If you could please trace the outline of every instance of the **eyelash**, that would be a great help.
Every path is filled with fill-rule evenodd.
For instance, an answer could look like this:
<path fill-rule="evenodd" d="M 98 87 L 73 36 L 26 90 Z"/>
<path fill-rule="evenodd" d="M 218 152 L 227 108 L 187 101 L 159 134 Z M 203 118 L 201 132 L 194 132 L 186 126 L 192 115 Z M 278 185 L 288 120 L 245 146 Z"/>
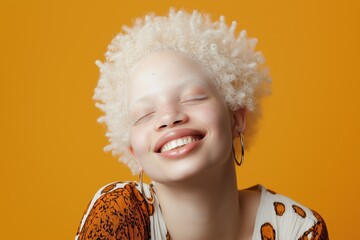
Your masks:
<path fill-rule="evenodd" d="M 193 97 L 184 101 L 181 101 L 181 103 L 184 103 L 194 101 L 203 100 L 207 98 L 208 97 L 204 94 L 205 95 L 201 95 Z"/>
<path fill-rule="evenodd" d="M 138 125 L 140 122 L 141 121 L 143 120 L 154 113 L 156 112 L 151 112 L 149 113 L 148 113 L 142 116 L 136 120 L 135 121 L 133 125 Z"/>

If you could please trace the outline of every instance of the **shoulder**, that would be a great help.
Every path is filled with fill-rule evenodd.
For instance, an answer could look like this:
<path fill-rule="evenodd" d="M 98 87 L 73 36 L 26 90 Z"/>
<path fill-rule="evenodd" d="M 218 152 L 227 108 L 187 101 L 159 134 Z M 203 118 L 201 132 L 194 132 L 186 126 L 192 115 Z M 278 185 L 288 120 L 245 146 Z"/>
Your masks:
<path fill-rule="evenodd" d="M 153 206 L 148 204 L 147 203 L 138 188 L 138 184 L 133 182 L 114 182 L 99 189 L 90 202 L 83 216 L 75 239 L 95 239 L 106 236 L 106 239 L 149 239 L 150 229 L 149 230 L 150 222 L 149 217 L 153 212 Z"/>
<path fill-rule="evenodd" d="M 325 222 L 321 216 L 317 212 L 306 207 L 290 198 L 270 190 L 262 187 L 261 198 L 256 219 L 255 234 L 259 235 L 260 239 L 276 239 L 288 239 L 312 239 L 325 240 L 329 239 Z"/>

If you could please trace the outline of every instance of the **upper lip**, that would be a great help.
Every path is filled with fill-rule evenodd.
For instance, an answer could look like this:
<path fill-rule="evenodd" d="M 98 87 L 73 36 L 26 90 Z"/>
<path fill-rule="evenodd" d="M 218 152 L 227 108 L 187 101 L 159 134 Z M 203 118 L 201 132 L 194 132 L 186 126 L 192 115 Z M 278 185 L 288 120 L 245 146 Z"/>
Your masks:
<path fill-rule="evenodd" d="M 158 153 L 159 153 L 161 149 L 167 142 L 184 137 L 189 136 L 200 136 L 202 139 L 205 135 L 205 133 L 201 131 L 194 129 L 180 129 L 176 130 L 170 131 L 161 136 L 160 139 L 156 143 L 154 151 Z"/>

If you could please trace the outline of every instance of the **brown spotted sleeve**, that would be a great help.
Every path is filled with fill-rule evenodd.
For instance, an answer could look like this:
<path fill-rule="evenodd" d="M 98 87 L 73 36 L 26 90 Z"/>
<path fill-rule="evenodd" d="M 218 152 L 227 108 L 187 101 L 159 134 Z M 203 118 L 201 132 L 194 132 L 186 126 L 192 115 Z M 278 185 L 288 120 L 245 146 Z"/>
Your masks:
<path fill-rule="evenodd" d="M 262 187 L 260 203 L 257 214 L 253 239 L 260 240 L 283 240 L 281 239 L 290 240 L 329 240 L 327 228 L 324 220 L 319 214 L 312 210 L 288 197 L 281 195 Z"/>

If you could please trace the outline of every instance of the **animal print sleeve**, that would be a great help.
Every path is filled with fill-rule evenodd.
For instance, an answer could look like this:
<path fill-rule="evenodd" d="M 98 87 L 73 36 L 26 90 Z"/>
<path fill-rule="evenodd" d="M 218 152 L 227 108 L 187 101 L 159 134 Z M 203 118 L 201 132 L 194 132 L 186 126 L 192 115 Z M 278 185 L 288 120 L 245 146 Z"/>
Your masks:
<path fill-rule="evenodd" d="M 122 183 L 118 182 L 109 185 L 99 190 L 85 212 L 77 233 L 75 240 L 96 239 L 104 239 L 109 240 L 122 239 L 126 240 L 143 239 L 150 239 L 150 217 L 153 213 L 153 206 L 148 204 L 145 200 L 143 196 L 136 187 L 137 183 Z"/>

